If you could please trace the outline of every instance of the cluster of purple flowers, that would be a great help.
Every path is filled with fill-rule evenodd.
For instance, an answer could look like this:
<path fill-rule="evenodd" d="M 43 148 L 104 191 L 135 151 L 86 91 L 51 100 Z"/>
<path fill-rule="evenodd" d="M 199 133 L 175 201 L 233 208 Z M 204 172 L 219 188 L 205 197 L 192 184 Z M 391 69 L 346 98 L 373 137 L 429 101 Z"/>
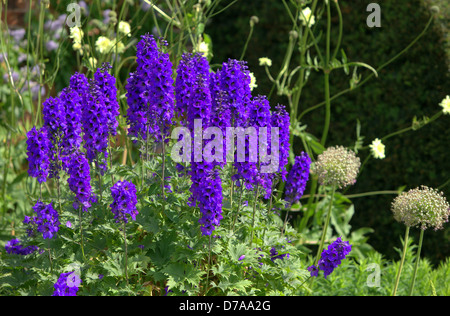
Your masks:
<path fill-rule="evenodd" d="M 80 277 L 74 272 L 68 272 L 66 273 L 61 273 L 60 276 L 54 286 L 55 289 L 52 295 L 53 296 L 76 296 L 77 292 L 78 292 L 81 281 Z"/>
<path fill-rule="evenodd" d="M 349 254 L 351 250 L 351 246 L 348 241 L 343 242 L 340 236 L 326 249 L 324 249 L 318 262 L 318 268 L 314 264 L 306 269 L 311 272 L 311 276 L 318 276 L 319 270 L 323 270 L 325 279 L 329 275 L 340 265 L 342 260 Z"/>
<path fill-rule="evenodd" d="M 20 240 L 15 238 L 7 242 L 5 246 L 5 249 L 8 254 L 28 255 L 38 250 L 38 246 L 32 245 L 24 247 L 21 242 Z"/>
<path fill-rule="evenodd" d="M 75 200 L 73 204 L 74 209 L 78 209 L 78 207 L 81 207 L 83 211 L 88 211 L 87 210 L 95 200 L 95 198 L 92 194 L 90 170 L 89 163 L 84 154 L 77 151 L 72 154 L 69 159 L 67 163 L 67 172 L 70 176 L 68 180 L 69 187 L 71 191 L 75 193 Z"/>
<path fill-rule="evenodd" d="M 32 218 L 26 218 L 24 222 L 29 224 L 36 228 L 36 231 L 42 233 L 43 239 L 50 239 L 56 237 L 56 233 L 58 232 L 60 224 L 59 219 L 59 215 L 57 211 L 53 208 L 52 203 L 46 204 L 39 200 L 38 200 L 33 209 L 37 215 Z"/>
<path fill-rule="evenodd" d="M 145 140 L 151 137 L 158 143 L 169 134 L 169 128 L 173 124 L 172 120 L 174 112 L 174 91 L 172 73 L 172 64 L 167 53 L 163 53 L 152 35 L 147 34 L 142 36 L 137 46 L 137 68 L 135 72 L 131 73 L 126 86 L 127 94 L 127 102 L 129 107 L 127 111 L 127 122 L 130 126 L 128 133 L 133 136 Z M 161 47 L 167 45 L 166 41 L 160 40 Z"/>
<path fill-rule="evenodd" d="M 275 247 L 272 247 L 270 251 L 270 254 L 272 262 L 273 262 L 277 259 L 282 259 L 287 258 L 287 260 L 290 256 L 289 253 L 279 254 Z"/>
<path fill-rule="evenodd" d="M 287 181 L 285 193 L 285 200 L 291 205 L 299 201 L 304 192 L 309 176 L 310 170 L 311 160 L 307 153 L 303 152 L 300 155 L 295 157 L 295 161 L 287 177 Z"/>
<path fill-rule="evenodd" d="M 51 145 L 50 141 L 47 136 L 47 130 L 43 127 L 37 130 L 34 126 L 27 134 L 27 150 L 29 165 L 28 172 L 31 177 L 36 177 L 39 183 L 45 182 L 48 176 L 50 163 L 48 153 Z"/>
<path fill-rule="evenodd" d="M 131 182 L 125 180 L 116 182 L 111 189 L 111 193 L 113 198 L 113 202 L 110 206 L 115 218 L 118 223 L 120 222 L 127 223 L 128 221 L 127 215 L 131 217 L 134 221 L 138 212 L 136 206 L 137 202 L 136 191 L 135 185 Z"/>

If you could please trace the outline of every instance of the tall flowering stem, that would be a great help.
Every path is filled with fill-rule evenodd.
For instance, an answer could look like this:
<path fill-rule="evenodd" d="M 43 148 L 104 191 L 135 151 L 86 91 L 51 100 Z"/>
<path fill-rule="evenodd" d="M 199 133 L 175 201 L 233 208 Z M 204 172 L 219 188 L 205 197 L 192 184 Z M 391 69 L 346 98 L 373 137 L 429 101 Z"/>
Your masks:
<path fill-rule="evenodd" d="M 159 40 L 160 48 L 154 37 L 149 34 L 144 34 L 138 44 L 136 56 L 137 68 L 135 72 L 131 74 L 126 86 L 127 94 L 126 94 L 129 107 L 127 113 L 127 122 L 130 126 L 128 134 L 142 140 L 145 146 L 145 156 L 148 155 L 148 142 L 151 138 L 155 143 L 159 143 L 163 148 L 163 171 L 165 167 L 165 150 L 164 145 L 169 134 L 170 128 L 173 124 L 174 106 L 174 87 L 172 75 L 172 64 L 167 53 L 163 53 L 163 47 L 167 46 L 167 42 L 162 39 Z M 144 183 L 144 165 L 142 171 L 142 188 Z M 164 193 L 164 174 L 162 177 L 162 187 Z M 143 157 L 146 161 L 148 157 Z"/>
<path fill-rule="evenodd" d="M 128 215 L 131 219 L 136 220 L 136 216 L 138 212 L 136 208 L 137 200 L 136 193 L 136 189 L 135 185 L 131 182 L 125 180 L 116 182 L 111 189 L 111 193 L 113 198 L 113 202 L 110 206 L 115 218 L 117 223 L 123 223 L 123 230 L 125 254 L 125 271 L 126 281 L 128 285 L 128 274 L 127 267 L 128 263 L 127 246 L 126 225 L 128 222 Z"/>
<path fill-rule="evenodd" d="M 323 229 L 320 243 L 316 257 L 315 264 L 317 264 L 319 260 L 320 252 L 323 246 L 330 220 L 331 213 L 335 192 L 337 188 L 341 189 L 355 183 L 361 164 L 359 159 L 354 152 L 341 146 L 336 147 L 328 147 L 323 153 L 319 155 L 312 171 L 313 174 L 316 174 L 321 185 L 331 186 L 331 192 L 330 201 L 327 213 L 327 217 Z"/>
<path fill-rule="evenodd" d="M 394 219 L 405 224 L 406 226 L 405 238 L 401 262 L 397 272 L 397 276 L 392 295 L 395 296 L 397 291 L 401 273 L 408 243 L 407 244 L 410 227 L 419 227 L 421 232 L 413 278 L 409 293 L 412 294 L 414 286 L 423 239 L 424 231 L 428 228 L 432 227 L 436 230 L 442 229 L 444 223 L 448 222 L 450 214 L 450 205 L 445 198 L 442 193 L 435 189 L 423 185 L 419 187 L 402 193 L 393 200 L 392 205 L 392 210 Z"/>

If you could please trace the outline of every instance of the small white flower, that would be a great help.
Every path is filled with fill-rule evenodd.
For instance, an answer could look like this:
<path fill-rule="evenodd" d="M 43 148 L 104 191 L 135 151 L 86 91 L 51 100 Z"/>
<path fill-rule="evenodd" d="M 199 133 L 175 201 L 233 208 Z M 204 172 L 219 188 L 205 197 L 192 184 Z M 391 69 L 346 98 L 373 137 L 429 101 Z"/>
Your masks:
<path fill-rule="evenodd" d="M 197 52 L 201 53 L 202 54 L 205 56 L 207 56 L 209 52 L 209 47 L 207 43 L 203 41 L 199 43 L 198 46 Z"/>
<path fill-rule="evenodd" d="M 97 51 L 102 54 L 106 54 L 109 53 L 112 47 L 112 42 L 108 38 L 104 36 L 100 36 L 97 40 L 95 44 L 96 48 Z"/>
<path fill-rule="evenodd" d="M 262 57 L 260 58 L 259 59 L 259 65 L 262 66 L 266 66 L 271 67 L 272 65 L 272 60 L 266 57 Z"/>
<path fill-rule="evenodd" d="M 131 29 L 130 24 L 124 21 L 120 21 L 118 25 L 118 29 L 119 33 L 121 33 L 130 37 L 131 35 Z"/>
<path fill-rule="evenodd" d="M 251 72 L 249 73 L 250 79 L 250 86 L 249 84 L 251 91 L 258 86 L 256 83 L 256 79 L 253 73 Z"/>
<path fill-rule="evenodd" d="M 302 23 L 305 27 L 307 24 L 309 28 L 310 27 L 315 24 L 315 17 L 316 16 L 312 15 L 311 9 L 308 7 L 306 7 L 306 8 L 302 10 L 299 17 L 302 22 Z"/>
<path fill-rule="evenodd" d="M 446 98 L 445 98 L 441 101 L 440 106 L 442 106 L 443 110 L 443 113 L 446 114 L 450 114 L 450 96 L 448 95 L 447 94 Z"/>
<path fill-rule="evenodd" d="M 385 145 L 383 144 L 382 143 L 380 139 L 376 138 L 372 143 L 372 144 L 368 146 L 371 148 L 372 156 L 373 154 L 374 158 L 380 159 L 384 159 L 385 157 Z"/>

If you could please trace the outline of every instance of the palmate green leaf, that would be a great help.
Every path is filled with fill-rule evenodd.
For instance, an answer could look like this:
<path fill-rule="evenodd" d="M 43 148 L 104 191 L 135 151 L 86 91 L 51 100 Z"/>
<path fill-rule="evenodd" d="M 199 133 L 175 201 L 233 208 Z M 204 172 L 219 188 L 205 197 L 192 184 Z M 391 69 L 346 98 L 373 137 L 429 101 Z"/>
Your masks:
<path fill-rule="evenodd" d="M 192 264 L 186 264 L 179 262 L 170 264 L 161 271 L 168 276 L 168 281 L 167 285 L 171 288 L 177 288 L 180 284 L 184 284 L 186 283 L 192 285 L 197 285 L 201 282 L 204 272 L 197 267 Z"/>

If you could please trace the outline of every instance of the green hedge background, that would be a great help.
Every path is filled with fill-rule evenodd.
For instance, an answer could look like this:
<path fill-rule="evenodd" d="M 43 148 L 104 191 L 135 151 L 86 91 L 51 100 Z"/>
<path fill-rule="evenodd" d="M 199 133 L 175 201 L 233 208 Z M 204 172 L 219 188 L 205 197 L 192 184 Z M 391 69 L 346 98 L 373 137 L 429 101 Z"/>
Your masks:
<path fill-rule="evenodd" d="M 342 144 L 346 146 L 352 146 L 356 138 L 356 120 L 361 120 L 361 135 L 365 136 L 365 146 L 375 139 L 411 125 L 413 117 L 431 116 L 440 110 L 439 103 L 450 90 L 448 43 L 447 33 L 449 5 L 444 1 L 437 1 L 442 6 L 439 16 L 425 35 L 406 54 L 379 72 L 379 78 L 373 78 L 363 86 L 332 101 L 332 118 L 327 146 Z M 436 121 L 417 131 L 412 131 L 386 140 L 386 158 L 382 160 L 370 159 L 355 185 L 346 194 L 382 190 L 395 190 L 403 185 L 408 189 L 422 184 L 437 188 L 450 178 L 450 116 L 443 116 Z M 248 35 L 250 17 L 254 15 L 259 18 L 244 58 L 257 80 L 258 87 L 253 92 L 268 95 L 273 85 L 267 78 L 263 67 L 259 67 L 258 58 L 269 57 L 273 60 L 272 74 L 277 74 L 287 45 L 291 22 L 280 0 L 266 0 L 261 1 L 240 1 L 212 19 L 205 31 L 212 37 L 214 56 L 211 63 L 220 64 L 229 58 L 239 58 Z M 348 1 L 339 1 L 344 19 L 344 35 L 342 45 L 349 60 L 365 62 L 376 68 L 405 48 L 424 28 L 430 16 L 430 3 L 418 0 L 376 1 L 381 6 L 381 28 L 370 28 L 366 25 L 367 5 L 373 1 Z M 404 225 L 395 222 L 391 214 L 390 205 L 395 195 L 378 195 L 353 200 L 356 211 L 351 223 L 354 229 L 361 227 L 372 227 L 375 231 L 367 241 L 378 251 L 389 258 L 399 259 L 395 247 L 401 247 L 400 238 L 404 233 Z M 450 254 L 450 224 L 443 231 L 426 231 L 422 254 L 436 264 Z M 313 72 L 303 92 L 299 112 L 324 100 L 322 74 Z M 321 136 L 324 117 L 323 108 L 304 115 L 301 124 L 307 124 L 309 132 Z M 349 76 L 335 70 L 331 75 L 331 95 L 349 87 Z M 282 103 L 287 105 L 287 100 L 273 93 L 270 104 Z M 333 10 L 332 31 L 337 31 L 337 16 Z M 450 199 L 450 184 L 442 189 L 445 195 Z M 419 230 L 414 228 L 410 233 L 417 242 Z M 359 153 L 362 161 L 369 154 L 367 150 Z M 301 144 L 295 144 L 295 153 L 303 150 Z M 366 70 L 359 70 L 364 78 L 371 73 Z"/>

